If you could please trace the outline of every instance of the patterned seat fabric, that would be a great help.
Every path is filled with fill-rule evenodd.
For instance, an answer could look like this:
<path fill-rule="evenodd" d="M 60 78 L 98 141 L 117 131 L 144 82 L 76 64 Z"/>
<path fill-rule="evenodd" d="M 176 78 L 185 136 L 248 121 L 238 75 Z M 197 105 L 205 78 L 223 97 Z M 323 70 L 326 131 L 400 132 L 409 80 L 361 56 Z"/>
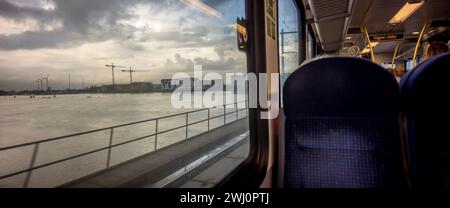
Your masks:
<path fill-rule="evenodd" d="M 400 96 L 398 86 L 394 77 L 388 72 L 379 66 L 363 59 L 344 57 L 334 57 L 316 60 L 301 67 L 288 78 L 283 88 L 283 98 L 285 118 L 285 174 L 284 181 L 285 187 L 298 188 L 391 188 L 404 186 L 401 156 L 398 121 Z"/>

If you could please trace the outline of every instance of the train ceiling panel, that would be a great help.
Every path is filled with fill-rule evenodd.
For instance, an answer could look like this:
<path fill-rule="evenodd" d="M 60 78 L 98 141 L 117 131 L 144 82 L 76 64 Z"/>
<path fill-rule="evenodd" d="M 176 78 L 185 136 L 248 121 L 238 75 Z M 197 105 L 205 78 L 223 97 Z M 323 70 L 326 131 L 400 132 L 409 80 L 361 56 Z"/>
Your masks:
<path fill-rule="evenodd" d="M 339 50 L 341 47 L 345 38 L 346 31 L 350 23 L 350 18 L 354 3 L 354 0 L 308 0 L 308 4 L 314 18 L 314 25 L 321 43 L 324 51 L 330 52 Z"/>
<path fill-rule="evenodd" d="M 352 38 L 346 40 L 347 45 L 351 42 L 355 45 L 364 47 L 365 43 L 365 40 L 358 30 L 360 27 L 365 26 L 370 34 L 402 33 L 404 35 L 404 39 L 417 39 L 423 25 L 427 22 L 443 20 L 449 20 L 450 14 L 450 0 L 428 0 L 424 2 L 423 6 L 416 11 L 404 21 L 395 25 L 388 23 L 391 19 L 405 4 L 408 0 L 359 0 L 355 2 L 355 8 L 352 13 L 350 27 L 347 34 Z M 406 41 L 399 40 L 397 41 L 382 41 L 374 50 L 375 53 L 389 53 L 393 51 L 396 44 Z M 363 40 L 362 44 L 359 40 Z"/>

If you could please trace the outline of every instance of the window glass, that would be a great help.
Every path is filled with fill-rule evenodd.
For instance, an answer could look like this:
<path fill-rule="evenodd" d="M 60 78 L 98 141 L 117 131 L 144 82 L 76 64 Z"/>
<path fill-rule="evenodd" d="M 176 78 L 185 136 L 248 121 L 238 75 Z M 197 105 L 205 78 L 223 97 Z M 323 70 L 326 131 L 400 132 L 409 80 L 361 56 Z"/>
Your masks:
<path fill-rule="evenodd" d="M 112 187 L 121 185 L 137 187 L 209 187 L 213 186 L 244 160 L 249 154 L 247 108 L 237 108 L 236 102 L 246 102 L 241 100 L 226 99 L 226 108 L 218 107 L 209 109 L 200 103 L 206 91 L 214 86 L 224 89 L 226 73 L 247 73 L 246 53 L 239 49 L 236 27 L 237 18 L 245 18 L 245 0 L 169 0 L 165 1 L 143 0 L 41 0 L 19 1 L 8 0 L 0 2 L 0 93 L 0 151 L 0 187 L 53 187 L 63 185 L 71 187 Z M 181 107 L 173 105 L 173 99 L 186 100 L 194 105 Z M 189 77 L 172 79 L 174 75 L 181 72 Z M 194 70 L 202 68 L 202 75 L 195 76 Z M 174 96 L 175 91 L 184 89 L 182 96 Z M 1 12 L 8 7 L 10 12 Z M 212 72 L 219 76 L 209 76 Z M 238 97 L 234 91 L 231 96 Z"/>
<path fill-rule="evenodd" d="M 300 35 L 299 11 L 297 6 L 294 0 L 279 0 L 278 5 L 279 13 L 278 11 L 279 43 L 279 61 L 281 89 L 283 89 L 284 82 L 291 73 L 298 68 L 299 64 L 299 33 Z"/>
<path fill-rule="evenodd" d="M 409 59 L 405 60 L 405 69 L 406 71 L 410 71 L 413 67 L 413 63 L 412 59 Z"/>

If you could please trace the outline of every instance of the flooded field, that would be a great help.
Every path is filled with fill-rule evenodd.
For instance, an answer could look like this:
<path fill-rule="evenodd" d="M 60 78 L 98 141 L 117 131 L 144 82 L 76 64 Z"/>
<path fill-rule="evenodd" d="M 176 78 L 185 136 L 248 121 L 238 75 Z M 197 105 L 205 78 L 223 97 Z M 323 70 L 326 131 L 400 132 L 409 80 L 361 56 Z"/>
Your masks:
<path fill-rule="evenodd" d="M 9 146 L 87 131 L 119 125 L 191 111 L 197 109 L 175 109 L 170 103 L 171 93 L 146 93 L 144 94 L 88 94 L 45 96 L 37 96 L 33 98 L 26 96 L 8 96 L 0 97 L 0 147 Z M 60 159 L 69 157 L 108 146 L 112 135 L 112 145 L 155 134 L 156 120 L 115 128 L 112 133 L 110 129 L 83 135 L 71 137 L 65 139 L 41 143 L 38 148 L 36 160 L 34 166 L 45 164 Z M 33 171 L 30 181 L 30 187 L 44 187 L 56 185 L 68 180 L 105 168 L 107 154 L 106 150 Z M 112 148 L 109 162 L 111 166 L 154 150 L 177 142 L 186 138 L 186 128 L 179 129 L 158 135 L 157 143 L 155 146 L 155 136 L 151 136 L 141 140 Z M 0 176 L 29 167 L 35 145 L 31 145 L 15 149 L 0 152 Z M 186 114 L 158 120 L 158 133 L 186 124 Z M 224 124 L 223 108 L 210 109 L 210 117 L 221 116 L 209 121 L 210 129 Z M 16 186 L 22 184 L 26 175 L 25 173 L 0 181 L 0 187 Z M 208 121 L 189 126 L 187 130 L 188 138 L 208 130 Z M 203 120 L 208 118 L 208 110 L 189 114 L 188 119 L 189 123 Z M 233 113 L 226 117 L 227 122 L 246 116 L 244 110 L 237 115 Z M 235 108 L 227 108 L 225 112 L 233 112 Z"/>

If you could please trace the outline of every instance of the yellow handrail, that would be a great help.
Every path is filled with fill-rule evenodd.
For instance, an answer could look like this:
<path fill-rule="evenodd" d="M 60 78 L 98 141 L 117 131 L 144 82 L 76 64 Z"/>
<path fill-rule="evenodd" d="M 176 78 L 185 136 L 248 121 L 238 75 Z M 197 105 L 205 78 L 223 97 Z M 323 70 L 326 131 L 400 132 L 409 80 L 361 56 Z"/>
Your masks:
<path fill-rule="evenodd" d="M 393 56 L 392 60 L 392 64 L 391 62 L 392 65 L 392 68 L 394 68 L 394 67 L 396 56 L 398 52 L 398 50 L 400 43 L 396 45 Z"/>
<path fill-rule="evenodd" d="M 413 56 L 413 62 L 412 62 L 415 67 L 417 63 L 416 64 L 416 59 L 418 48 L 422 38 L 424 32 L 426 27 L 427 27 L 427 23 L 426 22 L 423 26 L 420 34 L 416 44 Z"/>
<path fill-rule="evenodd" d="M 365 34 L 365 36 L 367 40 L 369 46 L 371 57 L 371 61 L 374 62 L 375 62 L 375 57 L 373 52 L 373 48 L 371 43 L 370 38 L 368 34 L 367 28 L 365 27 L 363 27 L 363 30 Z"/>

